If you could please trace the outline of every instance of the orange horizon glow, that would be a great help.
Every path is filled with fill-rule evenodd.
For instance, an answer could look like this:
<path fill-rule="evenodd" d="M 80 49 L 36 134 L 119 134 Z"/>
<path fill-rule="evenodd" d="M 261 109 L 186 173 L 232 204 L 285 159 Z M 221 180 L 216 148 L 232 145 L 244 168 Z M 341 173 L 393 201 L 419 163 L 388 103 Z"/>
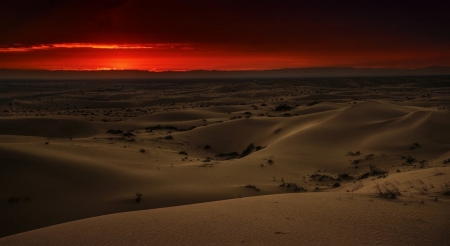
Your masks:
<path fill-rule="evenodd" d="M 324 67 L 389 68 L 415 68 L 438 65 L 448 66 L 450 54 L 443 54 L 441 50 L 437 52 L 427 51 L 419 51 L 414 53 L 405 51 L 390 52 L 370 51 L 356 51 L 352 53 L 343 51 L 325 52 L 306 50 L 302 52 L 249 52 L 227 47 L 216 47 L 190 43 L 133 43 L 129 44 L 97 43 L 54 43 L 56 44 L 14 45 L 0 47 L 0 69 L 54 70 L 137 70 L 156 71 L 221 70 L 262 70 L 288 68 Z"/>

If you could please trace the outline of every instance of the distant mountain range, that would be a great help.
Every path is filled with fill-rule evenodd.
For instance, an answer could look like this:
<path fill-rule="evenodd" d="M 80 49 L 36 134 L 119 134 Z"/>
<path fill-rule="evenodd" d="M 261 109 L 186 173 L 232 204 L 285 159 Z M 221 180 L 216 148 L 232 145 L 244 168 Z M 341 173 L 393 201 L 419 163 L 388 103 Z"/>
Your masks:
<path fill-rule="evenodd" d="M 374 68 L 329 67 L 299 68 L 291 68 L 267 70 L 224 71 L 216 70 L 171 71 L 158 72 L 139 70 L 110 70 L 106 71 L 62 70 L 20 70 L 0 69 L 0 79 L 4 80 L 7 79 L 180 79 L 237 78 L 281 78 L 334 77 L 375 77 L 398 76 L 431 76 L 450 75 L 450 67 L 437 66 L 413 69 Z"/>

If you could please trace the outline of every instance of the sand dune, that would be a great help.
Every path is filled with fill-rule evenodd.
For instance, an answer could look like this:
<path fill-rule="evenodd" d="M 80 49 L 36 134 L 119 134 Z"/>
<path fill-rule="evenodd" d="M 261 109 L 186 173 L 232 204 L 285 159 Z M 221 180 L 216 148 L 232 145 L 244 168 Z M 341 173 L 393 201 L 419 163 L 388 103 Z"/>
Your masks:
<path fill-rule="evenodd" d="M 450 186 L 450 120 L 448 90 L 444 87 L 413 87 L 415 83 L 423 85 L 419 78 L 414 81 L 399 78 L 363 80 L 364 87 L 358 86 L 362 82 L 357 78 L 302 81 L 258 82 L 187 82 L 183 84 L 156 82 L 102 82 L 96 85 L 85 84 L 81 91 L 74 82 L 60 88 L 53 82 L 25 84 L 34 88 L 27 91 L 16 91 L 18 81 L 3 84 L 8 89 L 0 107 L 0 186 L 0 244 L 55 244 L 225 244 L 284 244 L 288 245 L 333 244 L 426 244 L 440 244 L 449 238 L 444 229 L 449 227 L 448 199 L 447 192 Z M 379 194 L 380 189 L 386 193 L 386 188 L 399 190 L 397 199 L 387 199 Z"/>
<path fill-rule="evenodd" d="M 338 244 L 353 245 L 365 244 L 370 245 L 443 245 L 450 239 L 447 230 L 450 223 L 447 210 L 449 201 L 427 202 L 423 205 L 416 202 L 379 200 L 366 195 L 354 195 L 335 193 L 315 193 L 313 194 L 291 194 L 254 197 L 184 206 L 117 214 L 92 218 L 58 225 L 23 233 L 0 239 L 0 243 L 7 245 L 128 245 L 134 244 L 145 245 L 209 245 L 213 244 L 228 245 L 309 245 L 313 244 L 334 245 Z"/>

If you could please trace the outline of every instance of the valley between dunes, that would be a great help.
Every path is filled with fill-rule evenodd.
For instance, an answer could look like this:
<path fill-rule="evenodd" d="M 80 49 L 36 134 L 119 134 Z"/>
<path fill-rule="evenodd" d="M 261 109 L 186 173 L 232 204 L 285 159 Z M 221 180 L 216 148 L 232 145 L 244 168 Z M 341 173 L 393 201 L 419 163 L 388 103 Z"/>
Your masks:
<path fill-rule="evenodd" d="M 444 245 L 450 241 L 450 111 L 450 79 L 446 77 L 395 77 L 391 78 L 343 78 L 309 79 L 140 81 L 120 80 L 76 81 L 0 81 L 0 245 L 267 245 Z"/>

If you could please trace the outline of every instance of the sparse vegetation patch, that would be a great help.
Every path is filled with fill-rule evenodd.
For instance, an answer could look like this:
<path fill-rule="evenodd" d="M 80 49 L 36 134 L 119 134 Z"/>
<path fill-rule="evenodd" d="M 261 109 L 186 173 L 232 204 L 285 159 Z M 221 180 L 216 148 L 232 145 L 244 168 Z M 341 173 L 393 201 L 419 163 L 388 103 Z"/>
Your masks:
<path fill-rule="evenodd" d="M 310 174 L 310 178 L 313 180 L 320 181 L 330 180 L 334 180 L 334 178 L 330 176 L 326 175 L 316 174 L 312 174 L 311 176 Z"/>
<path fill-rule="evenodd" d="M 255 150 L 258 151 L 265 148 L 267 146 L 257 146 L 256 145 Z"/>
<path fill-rule="evenodd" d="M 261 190 L 255 186 L 257 185 L 253 185 L 249 184 L 245 186 L 246 188 L 253 189 L 258 192 Z"/>
<path fill-rule="evenodd" d="M 123 134 L 123 131 L 119 129 L 115 130 L 113 129 L 111 129 L 107 131 L 107 133 L 112 134 Z"/>
<path fill-rule="evenodd" d="M 380 197 L 388 199 L 394 199 L 398 198 L 401 194 L 397 186 L 390 184 L 390 188 L 386 185 L 381 186 L 377 184 L 375 187 L 376 191 Z"/>
<path fill-rule="evenodd" d="M 146 132 L 153 132 L 153 130 L 167 130 L 180 131 L 186 131 L 191 130 L 196 128 L 195 126 L 189 127 L 191 128 L 182 129 L 175 127 L 177 126 L 165 125 L 159 125 L 158 123 L 158 125 L 150 127 L 147 127 L 145 128 Z"/>
<path fill-rule="evenodd" d="M 354 177 L 349 175 L 350 174 L 344 173 L 343 174 L 339 174 L 338 177 L 338 179 L 343 180 L 350 180 L 354 179 Z"/>
<path fill-rule="evenodd" d="M 413 150 L 416 148 L 420 148 L 422 146 L 418 143 L 416 142 L 408 149 Z"/>
<path fill-rule="evenodd" d="M 319 103 L 318 101 L 313 101 L 306 104 L 306 106 L 309 106 L 307 107 L 315 105 Z"/>
<path fill-rule="evenodd" d="M 287 189 L 287 190 L 291 190 L 295 192 L 307 192 L 307 190 L 302 187 L 298 186 L 296 183 L 292 183 L 288 182 L 286 183 L 284 182 L 278 186 L 283 187 Z"/>
<path fill-rule="evenodd" d="M 379 168 L 373 165 L 369 165 L 370 170 L 367 172 L 361 175 L 358 179 L 359 180 L 368 178 L 370 176 L 378 176 L 378 178 L 382 178 L 387 176 L 387 171 L 382 170 Z"/>
<path fill-rule="evenodd" d="M 374 158 L 374 154 L 370 154 L 365 156 L 365 160 L 370 160 Z"/>
<path fill-rule="evenodd" d="M 275 111 L 286 111 L 291 110 L 296 107 L 290 105 L 284 104 L 280 105 L 279 104 L 276 108 L 275 106 Z"/>
<path fill-rule="evenodd" d="M 332 187 L 335 188 L 342 186 L 341 185 L 341 184 L 337 182 L 333 184 Z"/>
<path fill-rule="evenodd" d="M 402 160 L 403 158 L 409 166 L 410 165 L 414 163 L 415 161 L 416 163 L 416 158 L 408 155 L 409 156 L 402 156 Z"/>
<path fill-rule="evenodd" d="M 238 152 L 230 152 L 228 153 L 224 153 L 216 154 L 216 157 L 225 157 L 236 158 L 240 155 L 239 154 Z"/>
<path fill-rule="evenodd" d="M 240 156 L 241 158 L 246 156 L 250 154 L 255 148 L 255 147 L 252 142 L 242 153 Z"/>
<path fill-rule="evenodd" d="M 130 131 L 127 131 L 123 133 L 123 136 L 126 137 L 133 137 L 136 135 L 134 134 Z"/>
<path fill-rule="evenodd" d="M 159 125 L 151 127 L 147 127 L 144 129 L 148 132 L 152 132 L 154 130 L 160 130 L 164 129 L 171 130 L 179 131 L 177 127 L 168 125 L 164 126 L 162 126 L 158 124 Z"/>
<path fill-rule="evenodd" d="M 142 198 L 142 194 L 140 193 L 136 193 L 135 196 L 135 202 L 138 203 L 140 202 Z"/>
<path fill-rule="evenodd" d="M 359 151 L 354 152 L 350 151 L 349 152 L 348 150 L 347 155 L 352 156 L 357 156 L 361 154 L 361 152 Z"/>
<path fill-rule="evenodd" d="M 351 164 L 356 165 L 360 163 L 360 162 L 364 160 L 362 159 L 354 159 L 356 160 L 352 160 L 351 163 Z"/>
<path fill-rule="evenodd" d="M 441 186 L 442 191 L 441 192 L 443 195 L 450 196 L 450 182 L 446 182 L 448 183 L 445 183 L 442 185 Z"/>

